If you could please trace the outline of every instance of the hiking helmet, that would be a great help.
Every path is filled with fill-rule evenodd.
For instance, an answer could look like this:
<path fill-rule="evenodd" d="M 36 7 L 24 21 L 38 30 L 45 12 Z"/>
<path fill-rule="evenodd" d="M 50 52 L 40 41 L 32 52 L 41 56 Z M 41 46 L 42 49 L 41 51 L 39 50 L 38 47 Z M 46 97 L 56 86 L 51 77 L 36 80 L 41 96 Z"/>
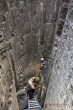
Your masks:
<path fill-rule="evenodd" d="M 44 58 L 39 59 L 42 61 L 44 61 Z"/>
<path fill-rule="evenodd" d="M 40 81 L 40 78 L 39 77 L 35 77 L 35 81 L 38 82 Z"/>

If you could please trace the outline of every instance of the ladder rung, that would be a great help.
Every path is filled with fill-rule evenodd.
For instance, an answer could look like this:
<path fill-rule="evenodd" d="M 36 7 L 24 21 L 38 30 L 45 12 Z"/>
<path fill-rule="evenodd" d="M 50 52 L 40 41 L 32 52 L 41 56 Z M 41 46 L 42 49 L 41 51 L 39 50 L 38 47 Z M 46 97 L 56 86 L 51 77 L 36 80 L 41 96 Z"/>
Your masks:
<path fill-rule="evenodd" d="M 39 106 L 33 106 L 35 107 L 30 107 L 30 109 L 33 108 L 39 108 Z"/>
<path fill-rule="evenodd" d="M 37 104 L 40 105 L 38 103 L 28 103 L 31 105 Z"/>
<path fill-rule="evenodd" d="M 30 105 L 30 107 L 34 106 L 38 106 L 41 107 L 37 104 L 33 104 L 35 105 Z"/>
<path fill-rule="evenodd" d="M 29 101 L 29 103 L 32 102 L 30 103 L 34 102 L 38 102 L 36 101 Z"/>
<path fill-rule="evenodd" d="M 29 104 L 33 104 L 37 103 L 38 105 L 38 102 L 29 102 Z"/>
<path fill-rule="evenodd" d="M 38 109 L 42 110 L 42 109 L 38 101 L 36 100 L 28 100 L 28 110 L 34 109 Z"/>
<path fill-rule="evenodd" d="M 37 103 L 29 103 L 29 105 L 40 105 Z"/>

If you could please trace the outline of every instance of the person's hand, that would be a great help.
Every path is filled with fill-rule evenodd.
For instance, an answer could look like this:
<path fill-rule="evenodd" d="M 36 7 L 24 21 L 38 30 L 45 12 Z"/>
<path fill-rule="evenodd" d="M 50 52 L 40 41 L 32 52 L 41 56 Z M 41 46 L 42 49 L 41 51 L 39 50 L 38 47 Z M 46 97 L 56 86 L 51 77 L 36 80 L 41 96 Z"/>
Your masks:
<path fill-rule="evenodd" d="M 37 86 L 40 87 L 42 85 Z"/>

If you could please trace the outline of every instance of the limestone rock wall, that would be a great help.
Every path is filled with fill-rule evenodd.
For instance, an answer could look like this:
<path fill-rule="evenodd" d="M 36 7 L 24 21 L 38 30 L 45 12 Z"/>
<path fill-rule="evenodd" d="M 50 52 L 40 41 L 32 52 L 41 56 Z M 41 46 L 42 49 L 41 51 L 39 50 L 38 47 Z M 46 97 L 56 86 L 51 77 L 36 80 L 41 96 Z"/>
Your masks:
<path fill-rule="evenodd" d="M 7 1 L 5 0 L 0 2 L 1 8 L 1 24 L 3 28 L 2 27 L 4 37 L 6 42 L 6 47 L 8 51 L 9 56 L 11 60 L 13 72 L 14 73 L 14 77 L 16 84 L 16 88 L 17 90 L 23 88 L 25 80 L 26 79 L 28 79 L 28 75 L 30 77 L 34 75 L 34 77 L 36 73 L 38 73 L 37 69 L 38 70 L 39 69 L 38 66 L 40 62 L 39 61 L 42 54 L 47 61 L 47 56 L 49 56 L 49 52 L 52 48 L 52 45 L 55 32 L 55 28 L 57 17 L 59 6 L 59 0 L 38 0 L 15 0 Z"/>
<path fill-rule="evenodd" d="M 40 19 L 39 15 L 40 17 L 40 13 L 39 11 L 40 9 L 38 8 L 40 4 L 39 5 L 39 1 L 32 1 L 32 2 L 28 0 L 16 0 L 18 1 L 15 0 L 11 1 L 4 1 L 4 3 L 2 2 L 3 3 L 2 6 L 5 4 L 5 5 L 7 8 L 7 9 L 3 15 L 4 19 L 5 17 L 4 26 L 5 26 L 4 29 L 4 35 L 7 46 L 9 53 L 9 55 L 11 59 L 12 65 L 14 72 L 14 74 L 16 82 L 16 87 L 18 87 L 18 89 L 23 87 L 23 81 L 22 77 L 23 73 L 25 74 L 27 73 L 24 73 L 25 68 L 29 65 L 28 64 L 35 62 L 36 57 L 38 52 L 38 39 L 37 35 L 39 34 Z M 20 78 L 21 76 L 21 80 Z"/>
<path fill-rule="evenodd" d="M 16 96 L 16 90 L 15 85 L 14 76 L 12 68 L 10 59 L 7 52 L 6 43 L 4 37 L 4 23 L 5 23 L 4 21 L 6 20 L 5 16 L 3 16 L 5 12 L 7 9 L 5 1 L 4 1 L 1 0 L 0 3 L 0 110 L 19 110 Z M 5 3 L 2 5 L 3 1 Z"/>
<path fill-rule="evenodd" d="M 72 62 L 73 58 L 73 36 L 72 38 L 73 34 L 73 24 L 72 26 L 73 22 L 73 0 L 71 0 L 69 6 L 65 22 L 61 36 L 58 47 L 55 58 L 54 59 L 53 67 L 52 69 L 52 73 L 49 84 L 47 92 L 47 94 L 44 106 L 44 110 L 72 110 L 73 108 L 73 87 L 72 89 L 73 83 L 73 60 Z"/>
<path fill-rule="evenodd" d="M 15 85 L 14 76 L 11 66 L 10 60 L 8 56 L 7 50 L 6 49 L 6 45 L 2 31 L 0 31 L 0 110 L 19 110 L 16 96 L 16 92 Z"/>
<path fill-rule="evenodd" d="M 42 93 L 40 97 L 41 105 L 43 105 L 46 94 L 48 84 L 50 76 L 52 72 L 52 67 L 55 55 L 57 51 L 58 47 L 58 43 L 60 39 L 66 16 L 69 3 L 70 0 L 6 0 L 1 0 L 0 3 L 0 17 L 1 33 L 3 34 L 5 41 L 5 46 L 7 50 L 9 58 L 10 58 L 12 68 L 13 72 L 13 77 L 15 82 L 16 90 L 23 88 L 29 78 L 33 76 L 38 75 L 40 66 L 40 57 L 44 56 L 45 60 L 47 60 L 47 64 L 46 69 L 44 69 L 41 73 L 41 78 L 43 82 L 41 89 L 41 93 Z M 2 40 L 3 39 L 1 35 L 1 42 Z M 13 97 L 15 94 L 14 92 Z M 46 110 L 48 108 L 47 106 Z M 5 53 L 0 53 L 3 54 Z"/>

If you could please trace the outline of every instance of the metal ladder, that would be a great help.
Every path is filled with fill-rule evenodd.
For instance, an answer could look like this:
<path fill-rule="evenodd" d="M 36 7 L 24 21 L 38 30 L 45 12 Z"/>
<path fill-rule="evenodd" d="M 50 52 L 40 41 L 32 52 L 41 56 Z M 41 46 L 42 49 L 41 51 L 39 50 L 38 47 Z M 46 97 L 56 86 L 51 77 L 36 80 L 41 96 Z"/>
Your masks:
<path fill-rule="evenodd" d="M 31 109 L 36 110 L 43 110 L 40 105 L 38 101 L 34 98 L 35 99 L 30 99 L 32 100 L 28 99 L 28 110 L 33 110 Z"/>

